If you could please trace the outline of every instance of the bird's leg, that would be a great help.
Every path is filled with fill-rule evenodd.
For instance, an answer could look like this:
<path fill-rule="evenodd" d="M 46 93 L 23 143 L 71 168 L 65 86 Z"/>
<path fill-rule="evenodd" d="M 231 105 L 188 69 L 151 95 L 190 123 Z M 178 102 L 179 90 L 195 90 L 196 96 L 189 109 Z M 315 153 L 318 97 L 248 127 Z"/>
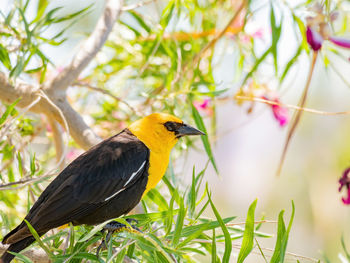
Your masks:
<path fill-rule="evenodd" d="M 105 225 L 103 229 L 108 231 L 112 231 L 114 233 L 118 233 L 123 231 L 134 232 L 135 234 L 135 230 L 138 233 L 142 233 L 142 231 L 135 225 L 139 222 L 138 221 L 132 218 L 128 218 L 127 217 L 126 222 L 130 224 L 131 228 L 128 226 L 122 223 L 116 221 L 112 221 Z"/>
<path fill-rule="evenodd" d="M 96 254 L 97 257 L 99 257 L 99 253 L 101 249 L 106 249 L 109 241 L 113 233 L 118 233 L 124 231 L 130 232 L 133 233 L 142 233 L 142 231 L 135 225 L 139 222 L 135 219 L 131 218 L 127 218 L 126 221 L 130 224 L 131 228 L 125 224 L 116 221 L 112 221 L 106 224 L 101 231 L 102 233 L 106 230 L 108 231 L 106 237 L 107 238 L 103 238 L 102 242 L 97 249 Z"/>

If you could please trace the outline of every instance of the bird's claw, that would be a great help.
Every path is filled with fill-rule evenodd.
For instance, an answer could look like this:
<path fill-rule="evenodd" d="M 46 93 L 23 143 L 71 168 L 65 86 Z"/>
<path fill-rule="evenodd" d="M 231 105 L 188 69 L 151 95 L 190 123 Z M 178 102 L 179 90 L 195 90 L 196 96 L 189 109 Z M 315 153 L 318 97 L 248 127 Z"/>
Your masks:
<path fill-rule="evenodd" d="M 98 257 L 101 249 L 106 249 L 109 241 L 113 233 L 118 233 L 124 231 L 135 233 L 135 232 L 139 233 L 143 232 L 135 225 L 139 222 L 135 219 L 131 218 L 127 218 L 125 222 L 129 223 L 130 227 L 125 224 L 116 221 L 112 221 L 106 224 L 100 232 L 104 232 L 106 229 L 108 232 L 105 239 L 103 238 L 101 243 L 97 249 L 96 254 L 97 258 Z"/>

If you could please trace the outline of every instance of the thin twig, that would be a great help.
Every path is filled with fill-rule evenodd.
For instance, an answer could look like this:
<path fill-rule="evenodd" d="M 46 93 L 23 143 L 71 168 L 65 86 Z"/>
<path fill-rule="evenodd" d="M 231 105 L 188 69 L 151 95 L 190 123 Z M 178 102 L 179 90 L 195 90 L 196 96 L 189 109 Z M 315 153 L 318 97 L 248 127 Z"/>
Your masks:
<path fill-rule="evenodd" d="M 281 172 L 286 155 L 287 151 L 293 135 L 297 126 L 298 125 L 302 115 L 303 111 L 299 111 L 294 114 L 294 115 L 288 130 L 287 137 L 282 153 L 281 157 L 277 170 L 276 175 L 279 176 Z M 310 69 L 306 84 L 302 95 L 299 103 L 297 104 L 302 108 L 303 108 L 306 102 L 307 97 L 311 81 L 315 66 L 317 58 L 318 52 L 314 51 L 313 54 L 312 60 L 311 62 Z"/>
<path fill-rule="evenodd" d="M 109 96 L 115 100 L 125 105 L 135 114 L 139 116 L 143 116 L 137 110 L 124 100 L 121 98 L 116 96 L 109 91 L 105 89 L 94 86 L 89 83 L 85 82 L 74 82 L 73 85 L 85 87 L 92 90 L 96 91 Z"/>
<path fill-rule="evenodd" d="M 210 48 L 215 45 L 216 42 L 224 35 L 231 25 L 236 19 L 240 13 L 246 5 L 246 1 L 244 0 L 243 0 L 233 16 L 227 24 L 224 29 L 219 32 L 204 48 L 200 50 L 200 51 L 195 57 L 193 60 L 194 61 L 194 65 L 197 65 L 198 62 L 203 53 L 204 53 Z"/>
<path fill-rule="evenodd" d="M 243 100 L 259 102 L 264 103 L 270 105 L 275 105 L 291 109 L 308 113 L 312 113 L 315 114 L 328 116 L 345 115 L 350 115 L 350 111 L 332 112 L 323 111 L 314 109 L 296 106 L 294 105 L 281 103 L 268 100 L 256 97 L 242 96 L 235 96 L 236 99 Z"/>
<path fill-rule="evenodd" d="M 286 251 L 285 255 L 290 256 L 296 258 L 303 259 L 315 262 L 319 262 L 317 259 L 301 255 L 295 253 L 287 252 Z M 212 243 L 212 240 L 200 239 L 194 239 L 191 241 L 195 242 L 202 243 Z M 232 242 L 232 246 L 237 249 L 241 249 L 241 244 L 233 243 Z M 274 250 L 275 249 L 267 248 L 261 248 L 262 250 L 269 251 L 273 252 Z M 226 245 L 222 242 L 217 242 L 217 244 L 222 245 Z M 256 251 L 255 253 L 259 253 L 258 254 L 260 253 Z M 255 248 L 254 248 L 255 250 L 257 249 Z M 269 257 L 271 257 L 270 255 Z"/>
<path fill-rule="evenodd" d="M 269 220 L 262 220 L 260 221 L 255 221 L 254 224 L 269 223 L 277 223 L 277 221 Z M 244 225 L 247 223 L 245 222 L 239 222 L 237 223 L 228 223 L 224 225 L 229 226 L 233 226 L 240 225 Z"/>
<path fill-rule="evenodd" d="M 38 177 L 32 177 L 26 176 L 20 180 L 18 181 L 0 185 L 0 191 L 9 190 L 15 190 L 20 189 L 28 185 L 56 175 L 59 173 L 47 173 L 43 175 Z M 20 186 L 12 187 L 12 186 L 14 185 L 18 185 Z"/>

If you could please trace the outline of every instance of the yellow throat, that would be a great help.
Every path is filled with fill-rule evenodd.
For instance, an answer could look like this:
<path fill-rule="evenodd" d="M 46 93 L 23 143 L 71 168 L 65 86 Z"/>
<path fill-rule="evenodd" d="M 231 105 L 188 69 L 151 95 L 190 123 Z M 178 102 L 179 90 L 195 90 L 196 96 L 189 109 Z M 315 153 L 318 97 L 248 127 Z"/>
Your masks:
<path fill-rule="evenodd" d="M 154 188 L 161 179 L 166 171 L 169 161 L 170 153 L 172 149 L 175 145 L 178 140 L 174 133 L 170 132 L 165 128 L 164 123 L 169 121 L 178 122 L 183 122 L 174 116 L 168 114 L 162 113 L 154 113 L 135 122 L 131 124 L 128 128 L 133 134 L 147 146 L 150 151 L 150 162 L 148 182 L 144 194 L 145 195 L 150 189 Z"/>

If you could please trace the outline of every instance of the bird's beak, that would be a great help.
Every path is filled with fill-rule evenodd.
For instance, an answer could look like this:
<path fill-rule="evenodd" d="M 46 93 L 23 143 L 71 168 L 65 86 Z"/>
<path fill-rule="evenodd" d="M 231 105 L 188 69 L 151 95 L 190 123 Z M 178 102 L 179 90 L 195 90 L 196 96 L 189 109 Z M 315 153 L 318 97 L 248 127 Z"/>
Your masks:
<path fill-rule="evenodd" d="M 201 132 L 201 131 L 194 128 L 188 125 L 184 124 L 182 126 L 177 129 L 177 137 L 180 137 L 190 135 L 205 135 L 205 133 Z"/>

